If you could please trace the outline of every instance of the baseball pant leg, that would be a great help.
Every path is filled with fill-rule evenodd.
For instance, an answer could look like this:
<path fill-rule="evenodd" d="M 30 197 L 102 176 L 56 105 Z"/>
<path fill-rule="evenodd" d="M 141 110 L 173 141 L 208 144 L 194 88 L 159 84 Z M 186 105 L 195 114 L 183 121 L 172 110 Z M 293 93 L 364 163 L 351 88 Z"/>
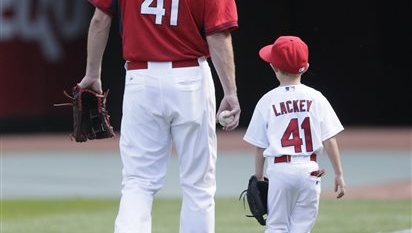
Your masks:
<path fill-rule="evenodd" d="M 175 76 L 175 81 L 178 97 L 173 99 L 178 100 L 167 105 L 177 113 L 172 124 L 172 133 L 179 162 L 180 180 L 182 191 L 182 203 L 180 217 L 180 233 L 215 233 L 215 204 L 214 197 L 216 190 L 216 179 L 215 175 L 216 169 L 216 127 L 215 114 L 216 110 L 215 99 L 215 91 L 210 69 L 206 61 L 200 61 L 200 67 L 184 69 L 179 69 L 180 75 Z M 173 108 L 177 101 L 180 106 Z"/>
<path fill-rule="evenodd" d="M 290 229 L 290 233 L 298 233 L 302 232 L 309 233 L 313 227 L 316 221 L 318 215 L 318 211 L 321 188 L 321 178 L 319 177 L 311 176 L 309 172 L 317 170 L 320 168 L 316 162 L 310 162 L 302 165 L 301 174 L 300 173 L 302 186 L 300 188 L 299 194 L 297 198 L 295 206 L 291 214 L 290 219 L 291 225 Z"/>
<path fill-rule="evenodd" d="M 171 154 L 171 140 L 169 124 L 162 118 L 163 106 L 161 97 L 161 77 L 151 74 L 149 70 L 134 70 L 126 72 L 126 81 L 123 105 L 123 114 L 121 126 L 120 147 L 120 151 L 123 167 L 122 173 L 123 177 L 122 184 L 123 185 L 118 214 L 115 223 L 115 233 L 151 233 L 151 214 L 154 195 L 159 191 L 163 184 L 166 173 L 168 160 Z"/>

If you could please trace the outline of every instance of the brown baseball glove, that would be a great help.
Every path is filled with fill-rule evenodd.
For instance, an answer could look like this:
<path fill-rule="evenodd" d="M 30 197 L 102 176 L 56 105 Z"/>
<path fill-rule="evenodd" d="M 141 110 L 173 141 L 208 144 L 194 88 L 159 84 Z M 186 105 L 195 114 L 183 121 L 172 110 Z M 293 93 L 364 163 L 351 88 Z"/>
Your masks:
<path fill-rule="evenodd" d="M 89 140 L 111 138 L 115 136 L 113 129 L 110 122 L 110 116 L 106 106 L 106 99 L 109 91 L 108 90 L 102 94 L 100 94 L 90 89 L 80 87 L 77 85 L 72 88 L 72 96 L 65 91 L 62 92 L 73 101 L 71 103 L 55 104 L 55 106 L 62 106 L 66 105 L 72 106 L 73 112 L 73 132 L 70 136 L 77 142 L 85 142 Z"/>

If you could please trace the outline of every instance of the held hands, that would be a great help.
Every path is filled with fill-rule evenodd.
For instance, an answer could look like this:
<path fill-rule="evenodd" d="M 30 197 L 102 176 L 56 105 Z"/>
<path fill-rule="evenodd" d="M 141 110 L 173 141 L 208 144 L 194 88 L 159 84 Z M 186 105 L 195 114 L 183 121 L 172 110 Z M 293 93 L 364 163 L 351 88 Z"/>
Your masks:
<path fill-rule="evenodd" d="M 224 127 L 223 125 L 223 130 L 230 131 L 234 130 L 239 124 L 240 113 L 241 111 L 237 95 L 235 94 L 231 94 L 233 95 L 225 95 L 222 100 L 220 104 L 220 106 L 216 115 L 216 119 L 218 120 L 219 114 L 223 111 L 227 110 L 229 111 L 228 115 L 229 117 L 233 117 L 233 120 L 229 123 L 227 123 Z"/>

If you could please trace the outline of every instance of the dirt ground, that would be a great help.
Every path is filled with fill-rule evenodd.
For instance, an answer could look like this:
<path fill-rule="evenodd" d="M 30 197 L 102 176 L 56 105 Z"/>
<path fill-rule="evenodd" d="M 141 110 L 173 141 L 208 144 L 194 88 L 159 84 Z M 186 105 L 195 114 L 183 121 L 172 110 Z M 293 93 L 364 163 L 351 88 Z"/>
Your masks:
<path fill-rule="evenodd" d="M 344 150 L 348 149 L 353 150 L 386 150 L 409 151 L 412 157 L 412 128 L 347 128 L 337 136 L 340 149 Z M 112 139 L 89 141 L 85 143 L 76 143 L 70 140 L 69 133 L 56 135 L 46 134 L 12 135 L 0 135 L 0 150 L 1 154 L 6 154 L 10 151 L 55 150 L 83 150 L 87 149 L 94 150 L 118 150 L 118 136 Z M 412 199 L 412 173 L 410 179 L 399 181 L 374 185 L 353 188 L 346 191 L 350 193 L 350 198 L 385 199 Z M 244 130 L 238 130 L 231 132 L 225 132 L 218 129 L 218 150 L 254 150 L 251 146 L 243 141 Z M 326 198 L 333 198 L 335 194 L 332 192 L 325 192 L 321 195 Z"/>

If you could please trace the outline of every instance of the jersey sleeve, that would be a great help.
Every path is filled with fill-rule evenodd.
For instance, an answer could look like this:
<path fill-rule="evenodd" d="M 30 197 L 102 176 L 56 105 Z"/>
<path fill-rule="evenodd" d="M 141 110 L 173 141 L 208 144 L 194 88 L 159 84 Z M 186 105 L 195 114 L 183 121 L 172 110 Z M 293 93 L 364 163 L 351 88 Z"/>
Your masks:
<path fill-rule="evenodd" d="M 117 10 L 117 0 L 86 0 L 89 2 L 94 6 L 107 14 L 111 16 L 113 16 L 116 14 Z"/>
<path fill-rule="evenodd" d="M 321 140 L 324 141 L 334 136 L 343 130 L 344 128 L 339 119 L 336 113 L 330 103 L 325 97 L 323 100 L 323 107 L 324 111 L 322 111 L 323 115 L 321 118 L 322 119 L 321 124 Z"/>
<path fill-rule="evenodd" d="M 259 104 L 260 106 L 259 102 L 256 106 L 249 124 L 243 139 L 247 142 L 257 147 L 264 148 L 268 148 L 269 144 L 266 134 L 267 128 L 266 124 L 267 120 L 266 121 L 264 114 L 260 111 Z"/>
<path fill-rule="evenodd" d="M 211 35 L 215 33 L 227 30 L 231 31 L 238 28 L 238 20 L 237 9 L 236 4 L 234 0 L 207 0 L 205 6 L 206 6 L 205 21 L 205 35 Z"/>

